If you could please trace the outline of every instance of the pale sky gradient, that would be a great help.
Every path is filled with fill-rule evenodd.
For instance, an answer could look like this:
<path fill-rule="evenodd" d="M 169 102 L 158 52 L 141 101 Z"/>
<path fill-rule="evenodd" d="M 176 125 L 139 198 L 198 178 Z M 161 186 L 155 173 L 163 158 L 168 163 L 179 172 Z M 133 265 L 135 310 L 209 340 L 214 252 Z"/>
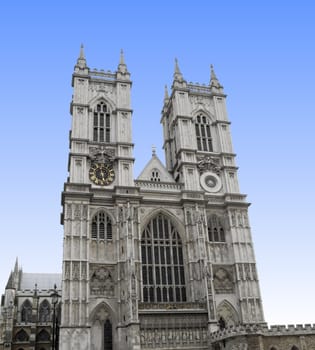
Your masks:
<path fill-rule="evenodd" d="M 210 64 L 214 64 L 216 73 L 228 96 L 227 103 L 239 173 L 241 191 L 248 194 L 248 201 L 252 203 L 249 211 L 266 321 L 271 324 L 315 323 L 314 233 L 315 125 L 314 83 L 315 79 L 315 3 L 311 1 L 138 1 L 102 1 L 17 1 L 0 5 L 1 65 L 0 97 L 1 135 L 0 141 L 1 165 L 0 179 L 1 187 L 0 230 L 1 236 L 0 275 L 0 294 L 3 290 L 17 255 L 25 272 L 61 272 L 63 234 L 59 219 L 61 210 L 61 192 L 67 176 L 68 133 L 70 125 L 71 75 L 78 55 L 81 42 L 85 45 L 87 64 L 92 68 L 116 70 L 121 47 L 125 52 L 126 63 L 132 75 L 133 135 L 135 146 L 135 178 L 151 156 L 151 145 L 155 144 L 160 158 L 164 160 L 160 119 L 165 84 L 171 85 L 176 56 L 185 80 L 209 84 Z"/>

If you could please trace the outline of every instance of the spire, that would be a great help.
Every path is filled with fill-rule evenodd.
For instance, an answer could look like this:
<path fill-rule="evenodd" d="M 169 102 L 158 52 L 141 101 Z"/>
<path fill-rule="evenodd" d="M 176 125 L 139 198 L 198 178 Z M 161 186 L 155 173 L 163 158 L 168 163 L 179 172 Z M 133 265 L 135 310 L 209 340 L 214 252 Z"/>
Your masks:
<path fill-rule="evenodd" d="M 14 289 L 14 284 L 13 271 L 11 271 L 6 287 L 6 289 Z"/>
<path fill-rule="evenodd" d="M 18 257 L 16 257 L 15 265 L 14 269 L 14 273 L 17 274 L 18 272 Z"/>
<path fill-rule="evenodd" d="M 211 63 L 210 68 L 211 72 L 210 77 L 210 88 L 212 88 L 219 89 L 219 90 L 223 89 L 223 86 L 220 84 L 218 79 L 215 73 L 213 65 Z"/>
<path fill-rule="evenodd" d="M 181 72 L 179 66 L 177 58 L 175 58 L 175 62 L 174 77 L 174 81 L 178 81 L 181 82 L 183 81 L 183 77 Z"/>
<path fill-rule="evenodd" d="M 120 54 L 120 58 L 118 68 L 118 72 L 122 74 L 123 75 L 128 74 L 128 71 L 127 66 L 125 62 L 124 54 L 123 49 L 121 49 Z"/>
<path fill-rule="evenodd" d="M 85 56 L 84 49 L 84 47 L 82 43 L 80 47 L 80 52 L 78 60 L 77 58 L 77 63 L 75 67 L 75 68 L 79 68 L 79 70 L 82 69 L 87 68 Z"/>

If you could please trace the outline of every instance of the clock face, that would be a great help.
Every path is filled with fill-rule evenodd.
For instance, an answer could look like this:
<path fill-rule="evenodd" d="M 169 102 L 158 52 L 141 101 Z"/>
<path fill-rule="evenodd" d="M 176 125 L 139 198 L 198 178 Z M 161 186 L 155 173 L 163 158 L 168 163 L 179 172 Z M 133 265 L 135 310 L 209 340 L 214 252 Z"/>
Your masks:
<path fill-rule="evenodd" d="M 115 173 L 113 168 L 111 164 L 110 164 L 93 163 L 89 171 L 89 177 L 91 181 L 97 185 L 104 186 L 110 185 L 114 180 L 115 178 Z"/>
<path fill-rule="evenodd" d="M 200 178 L 200 183 L 202 187 L 206 192 L 210 192 L 213 193 L 217 192 L 221 189 L 222 185 L 222 183 L 219 177 L 215 174 L 209 171 L 204 173 L 203 173 Z"/>

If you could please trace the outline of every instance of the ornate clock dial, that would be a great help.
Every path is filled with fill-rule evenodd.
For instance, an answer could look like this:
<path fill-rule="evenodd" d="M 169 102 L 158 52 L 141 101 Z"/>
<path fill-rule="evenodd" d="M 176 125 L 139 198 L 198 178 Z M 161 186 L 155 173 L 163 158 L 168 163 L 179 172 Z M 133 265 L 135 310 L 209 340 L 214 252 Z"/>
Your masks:
<path fill-rule="evenodd" d="M 92 182 L 98 185 L 102 186 L 106 186 L 110 184 L 114 181 L 115 177 L 115 173 L 113 168 L 111 164 L 93 163 L 90 168 L 89 173 L 89 177 Z"/>
<path fill-rule="evenodd" d="M 200 178 L 200 183 L 202 187 L 206 192 L 210 192 L 213 193 L 217 192 L 221 189 L 222 185 L 222 183 L 220 179 L 217 175 L 210 171 L 206 171 L 208 172 L 203 173 Z"/>

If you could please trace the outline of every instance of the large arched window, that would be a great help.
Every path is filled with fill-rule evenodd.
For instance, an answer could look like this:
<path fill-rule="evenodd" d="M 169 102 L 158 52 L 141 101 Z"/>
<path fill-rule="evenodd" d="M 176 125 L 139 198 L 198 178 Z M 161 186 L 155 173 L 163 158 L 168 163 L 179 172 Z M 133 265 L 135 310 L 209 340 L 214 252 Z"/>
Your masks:
<path fill-rule="evenodd" d="M 24 322 L 31 322 L 32 320 L 32 305 L 29 300 L 27 300 L 22 304 L 21 311 L 21 321 Z"/>
<path fill-rule="evenodd" d="M 159 215 L 151 220 L 142 233 L 141 247 L 142 259 L 143 298 L 143 302 L 181 302 L 186 301 L 186 293 L 182 243 L 179 234 L 172 224 L 171 221 L 162 215 Z"/>
<path fill-rule="evenodd" d="M 41 302 L 39 309 L 39 322 L 44 323 L 49 322 L 50 320 L 50 305 L 48 301 L 46 300 L 45 300 Z"/>
<path fill-rule="evenodd" d="M 108 105 L 103 102 L 99 102 L 96 106 L 94 110 L 93 119 L 93 141 L 100 142 L 110 142 L 110 115 Z"/>
<path fill-rule="evenodd" d="M 93 217 L 92 222 L 91 235 L 92 239 L 105 240 L 112 240 L 112 225 L 110 217 L 104 212 L 102 211 L 98 213 Z"/>
<path fill-rule="evenodd" d="M 215 215 L 211 215 L 208 222 L 208 238 L 210 242 L 225 242 L 225 234 L 223 225 L 222 220 Z"/>
<path fill-rule="evenodd" d="M 212 139 L 210 129 L 210 119 L 202 114 L 199 114 L 196 118 L 195 127 L 196 131 L 197 145 L 198 150 L 201 151 L 212 152 L 213 150 Z"/>

